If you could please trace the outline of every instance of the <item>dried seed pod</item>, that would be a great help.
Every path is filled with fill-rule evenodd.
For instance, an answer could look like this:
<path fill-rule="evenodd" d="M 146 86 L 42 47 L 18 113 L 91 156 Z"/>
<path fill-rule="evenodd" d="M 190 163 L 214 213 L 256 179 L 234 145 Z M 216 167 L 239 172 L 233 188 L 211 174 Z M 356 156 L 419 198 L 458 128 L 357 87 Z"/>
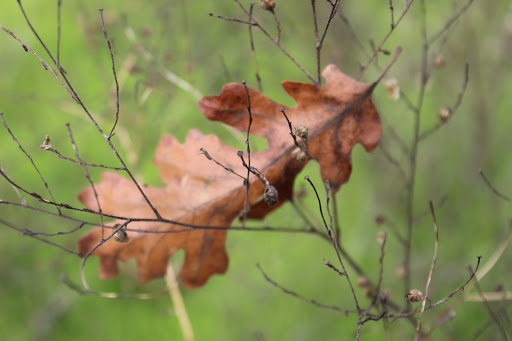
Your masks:
<path fill-rule="evenodd" d="M 295 128 L 295 135 L 299 136 L 305 143 L 307 143 L 308 135 L 308 127 L 304 125 L 300 125 Z"/>
<path fill-rule="evenodd" d="M 388 97 L 394 100 L 398 100 L 400 97 L 400 89 L 398 80 L 395 78 L 387 78 L 385 82 L 385 89 L 386 87 Z"/>
<path fill-rule="evenodd" d="M 446 63 L 444 57 L 440 54 L 436 54 L 433 59 L 433 63 L 434 67 L 439 69 L 440 68 L 444 67 L 445 63 Z"/>
<path fill-rule="evenodd" d="M 425 300 L 425 295 L 421 292 L 419 290 L 413 289 L 406 293 L 405 298 L 406 298 L 408 302 L 420 302 Z"/>
<path fill-rule="evenodd" d="M 46 135 L 46 136 L 45 140 L 41 143 L 40 148 L 43 149 L 47 150 L 53 147 L 52 146 L 50 143 L 50 140 L 49 135 Z"/>
<path fill-rule="evenodd" d="M 261 0 L 259 4 L 262 9 L 267 10 L 273 13 L 274 11 L 275 5 L 276 7 L 276 2 L 273 0 Z"/>
<path fill-rule="evenodd" d="M 369 283 L 368 279 L 364 276 L 360 276 L 357 280 L 357 284 L 359 287 L 366 288 L 368 287 Z"/>
<path fill-rule="evenodd" d="M 303 162 L 306 158 L 306 153 L 305 155 L 304 151 L 297 147 L 292 152 L 292 158 L 294 158 L 299 164 Z"/>
<path fill-rule="evenodd" d="M 387 237 L 387 233 L 384 231 L 382 231 L 378 233 L 377 237 L 377 241 L 381 247 L 384 243 Z"/>
<path fill-rule="evenodd" d="M 444 107 L 440 109 L 439 114 L 438 114 L 440 119 L 442 122 L 446 122 L 450 117 L 451 116 L 451 112 L 450 108 L 446 107 Z"/>
<path fill-rule="evenodd" d="M 267 184 L 264 191 L 263 198 L 266 203 L 270 206 L 273 206 L 278 200 L 278 192 L 275 187 L 271 186 L 268 182 Z"/>
<path fill-rule="evenodd" d="M 124 243 L 129 241 L 129 238 L 126 232 L 122 229 L 121 229 L 114 235 L 114 239 L 119 242 L 123 242 Z"/>

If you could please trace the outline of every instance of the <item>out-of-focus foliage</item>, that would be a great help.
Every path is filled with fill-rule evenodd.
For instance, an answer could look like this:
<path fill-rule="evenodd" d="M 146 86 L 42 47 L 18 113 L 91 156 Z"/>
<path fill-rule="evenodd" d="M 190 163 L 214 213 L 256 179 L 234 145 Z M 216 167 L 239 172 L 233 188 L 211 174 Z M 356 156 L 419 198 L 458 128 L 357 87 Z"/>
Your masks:
<path fill-rule="evenodd" d="M 151 159 L 161 134 L 171 133 L 182 140 L 191 127 L 222 136 L 232 145 L 244 150 L 244 138 L 237 139 L 220 125 L 207 121 L 197 108 L 197 99 L 166 80 L 160 66 L 187 80 L 205 95 L 219 92 L 225 82 L 246 80 L 256 87 L 247 26 L 210 17 L 209 13 L 246 19 L 234 1 L 125 1 L 63 2 L 60 60 L 79 95 L 107 132 L 114 122 L 115 96 L 110 60 L 97 9 L 103 7 L 121 86 L 121 117 L 114 140 L 133 171 L 145 184 L 160 184 Z M 440 232 L 439 255 L 429 296 L 435 301 L 444 297 L 468 279 L 467 264 L 473 264 L 480 253 L 485 264 L 509 232 L 510 204 L 492 194 L 477 172 L 480 168 L 502 193 L 512 193 L 510 147 L 512 143 L 510 109 L 512 33 L 512 9 L 508 1 L 475 2 L 430 51 L 443 58 L 444 66 L 434 69 L 425 94 L 421 119 L 422 131 L 436 125 L 441 108 L 453 105 L 462 87 L 465 61 L 470 64 L 469 83 L 461 107 L 445 125 L 419 146 L 414 208 L 413 270 L 411 288 L 423 289 L 431 262 L 434 242 L 428 200 L 434 200 Z M 346 282 L 326 267 L 323 258 L 334 260 L 334 253 L 329 243 L 307 234 L 232 232 L 226 241 L 231 260 L 228 274 L 214 277 L 203 289 L 183 292 L 197 340 L 277 340 L 344 339 L 353 337 L 357 317 L 316 307 L 285 294 L 266 282 L 254 265 L 258 261 L 270 276 L 284 286 L 323 303 L 354 308 Z M 61 273 L 78 283 L 80 259 L 1 225 L 0 232 L 0 316 L 0 340 L 69 340 L 114 339 L 137 340 L 151 335 L 155 339 L 181 339 L 181 332 L 169 299 L 165 296 L 155 300 L 109 300 L 93 296 L 81 296 L 59 281 Z M 84 113 L 40 62 L 2 31 L 0 35 L 0 109 L 14 134 L 37 163 L 58 201 L 80 206 L 76 193 L 88 184 L 82 169 L 38 147 L 49 134 L 52 146 L 66 155 L 74 155 L 65 124 L 69 123 L 84 160 L 117 165 L 114 156 Z M 371 155 L 358 148 L 353 153 L 355 167 L 350 182 L 342 187 L 338 199 L 343 245 L 375 281 L 378 277 L 380 246 L 375 239 L 382 229 L 388 230 L 383 288 L 390 288 L 392 300 L 402 301 L 405 291 L 398 275 L 403 249 L 387 225 L 379 227 L 374 218 L 381 214 L 401 232 L 405 226 L 404 179 L 379 148 Z M 384 84 L 375 89 L 374 100 L 384 121 L 383 143 L 398 162 L 406 162 L 393 137 L 395 133 L 411 143 L 413 115 L 403 97 L 416 103 L 422 54 L 421 7 L 418 0 L 383 48 L 392 51 L 400 44 L 404 50 L 388 75 L 397 79 L 403 94 L 397 101 L 388 98 Z M 369 40 L 379 43 L 391 26 L 388 1 L 344 2 L 341 9 L 351 26 L 336 17 L 324 44 L 322 67 L 333 62 L 355 78 L 370 52 Z M 315 69 L 315 43 L 310 3 L 281 2 L 275 7 L 281 23 L 283 45 L 312 73 Z M 282 80 L 308 81 L 302 72 L 259 32 L 254 31 L 256 53 L 264 92 L 277 102 L 293 105 L 278 83 Z M 491 318 L 482 303 L 464 302 L 456 307 L 456 317 L 433 331 L 435 340 L 469 339 Z M 44 194 L 44 185 L 8 133 L 0 126 L 0 165 L 14 180 L 32 191 Z M 92 287 L 101 291 L 134 292 L 155 292 L 165 285 L 159 281 L 138 285 L 132 261 L 123 268 L 124 277 L 106 281 L 97 279 L 97 260 L 90 259 L 85 272 Z M 69 230 L 76 226 L 46 214 L 28 214 L 25 209 L 0 205 L 0 218 L 23 228 L 50 233 Z M 57 2 L 23 1 L 26 12 L 49 49 L 57 51 Z M 48 62 L 50 61 L 26 24 L 15 0 L 0 4 L 0 24 L 11 30 Z M 368 322 L 362 329 L 362 339 L 386 340 L 386 329 L 394 340 L 412 336 L 411 323 L 400 319 L 388 325 Z M 426 3 L 428 36 L 435 35 L 465 2 Z M 511 258 L 508 249 L 480 283 L 484 291 L 493 291 L 498 283 L 509 291 Z M 269 216 L 263 223 L 274 226 L 303 226 L 303 222 L 290 205 Z M 434 328 L 436 319 L 454 300 L 425 313 L 424 326 Z M 303 209 L 317 224 L 319 217 L 313 196 L 305 197 Z M 1 200 L 19 200 L 9 184 L 0 180 Z M 256 7 L 257 17 L 275 34 L 273 17 Z M 74 248 L 81 231 L 53 239 Z M 305 172 L 320 185 L 319 168 L 310 162 Z M 361 80 L 371 83 L 381 70 L 371 65 Z M 154 61 L 144 61 L 137 43 L 151 53 Z M 481 337 L 500 335 L 494 324 Z M 381 68 L 390 58 L 380 53 L 377 62 Z M 133 29 L 138 43 L 131 42 L 125 32 Z M 102 170 L 91 170 L 91 179 L 98 181 Z M 320 5 L 318 13 L 327 13 L 328 3 Z M 497 312 L 504 302 L 491 302 Z M 356 289 L 364 303 L 364 289 Z M 403 8 L 396 4 L 395 18 Z M 298 193 L 306 184 L 296 183 Z"/>

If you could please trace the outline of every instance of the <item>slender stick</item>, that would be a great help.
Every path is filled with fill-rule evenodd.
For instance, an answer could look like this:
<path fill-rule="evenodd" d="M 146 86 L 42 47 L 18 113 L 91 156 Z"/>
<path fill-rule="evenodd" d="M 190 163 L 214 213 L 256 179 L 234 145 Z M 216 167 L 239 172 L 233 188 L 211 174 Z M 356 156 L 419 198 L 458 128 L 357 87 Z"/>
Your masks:
<path fill-rule="evenodd" d="M 114 131 L 116 126 L 118 122 L 120 109 L 119 90 L 119 85 L 116 72 L 114 56 L 112 50 L 111 44 L 109 39 L 108 36 L 104 21 L 103 13 L 103 9 L 99 9 L 100 14 L 101 18 L 103 31 L 105 40 L 106 40 L 108 47 L 112 64 L 112 70 L 116 87 L 116 106 L 115 121 L 113 126 L 108 136 L 108 140 L 109 139 L 114 135 Z"/>
<path fill-rule="evenodd" d="M 429 272 L 425 288 L 425 293 L 424 291 L 425 298 L 422 302 L 420 313 L 417 323 L 415 338 L 416 341 L 419 340 L 420 334 L 420 330 L 423 314 L 425 309 L 426 301 L 428 297 L 429 290 L 433 272 L 436 264 L 438 253 L 439 240 L 437 220 L 436 217 L 432 201 L 429 201 L 430 210 L 432 215 L 433 220 L 433 224 L 435 236 L 434 253 L 432 264 Z"/>
<path fill-rule="evenodd" d="M 38 174 L 46 189 L 52 200 L 52 201 L 56 201 L 52 193 L 48 184 L 39 169 L 36 165 L 32 158 L 27 151 L 26 151 L 10 129 L 5 120 L 4 115 L 1 111 L 0 113 L 0 117 L 2 120 L 4 126 L 10 135 L 14 142 L 16 142 L 19 148 L 25 155 L 29 160 L 32 165 Z M 60 207 L 56 207 L 56 208 L 60 215 L 61 213 Z"/>

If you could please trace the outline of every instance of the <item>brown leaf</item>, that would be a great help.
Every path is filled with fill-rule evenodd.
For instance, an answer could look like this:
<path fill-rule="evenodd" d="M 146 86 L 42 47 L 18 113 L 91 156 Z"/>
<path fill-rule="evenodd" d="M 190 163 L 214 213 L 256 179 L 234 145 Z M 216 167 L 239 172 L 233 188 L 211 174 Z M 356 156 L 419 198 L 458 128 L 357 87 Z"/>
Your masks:
<path fill-rule="evenodd" d="M 295 148 L 287 123 L 279 108 L 284 108 L 287 115 L 294 126 L 304 125 L 309 128 L 309 152 L 319 162 L 323 180 L 330 180 L 335 191 L 348 180 L 352 168 L 351 151 L 356 143 L 361 143 L 367 151 L 372 151 L 377 145 L 381 137 L 381 123 L 377 110 L 371 100 L 371 93 L 375 84 L 367 84 L 361 83 L 340 72 L 336 65 L 329 65 L 322 71 L 326 81 L 325 85 L 286 81 L 282 83 L 283 87 L 296 102 L 296 107 L 285 107 L 271 100 L 261 93 L 253 89 L 249 91 L 251 99 L 253 120 L 251 133 L 268 138 L 269 146 L 264 152 L 266 160 L 273 160 L 287 154 Z M 221 95 L 205 97 L 199 101 L 200 110 L 211 120 L 218 120 L 245 132 L 248 124 L 247 97 L 243 84 L 231 83 L 223 87 Z M 265 167 L 258 166 L 261 171 Z M 286 185 L 290 185 L 289 180 Z"/>
<path fill-rule="evenodd" d="M 202 135 L 198 130 L 191 130 L 183 145 L 173 137 L 164 135 L 159 143 L 154 159 L 165 187 L 145 187 L 144 191 L 164 219 L 190 224 L 228 227 L 245 207 L 245 187 L 242 179 L 233 175 L 198 153 L 202 146 L 219 162 L 245 177 L 246 171 L 237 155 L 237 150 L 224 144 L 214 135 Z M 369 151 L 375 148 L 381 136 L 381 126 L 377 111 L 370 99 L 374 84 L 363 84 L 341 73 L 333 64 L 322 72 L 327 84 L 321 85 L 287 81 L 282 86 L 296 100 L 297 106 L 284 109 L 294 126 L 305 125 L 309 130 L 308 146 L 310 154 L 319 162 L 323 180 L 330 180 L 335 192 L 349 178 L 351 170 L 351 150 L 358 141 Z M 127 231 L 128 242 L 123 243 L 110 239 L 92 253 L 101 257 L 100 274 L 104 279 L 118 275 L 117 260 L 125 261 L 132 257 L 136 257 L 140 280 L 145 281 L 164 275 L 169 257 L 181 248 L 185 250 L 185 261 L 180 275 L 187 288 L 202 286 L 212 274 L 226 272 L 228 260 L 225 248 L 226 229 L 194 229 L 183 232 L 171 232 L 183 230 L 183 226 L 166 222 L 131 222 L 127 228 L 139 231 Z M 280 109 L 284 107 L 254 89 L 249 89 L 253 119 L 251 133 L 268 139 L 268 149 L 251 154 L 251 165 L 257 168 L 279 192 L 278 203 L 270 207 L 260 198 L 266 186 L 252 175 L 248 200 L 251 210 L 248 217 L 261 218 L 293 196 L 293 180 L 307 162 L 298 163 L 290 153 L 296 148 L 290 134 L 288 125 Z M 103 212 L 130 218 L 155 218 L 154 214 L 131 181 L 114 173 L 104 173 L 101 181 L 96 187 Z M 248 128 L 247 94 L 242 84 L 231 83 L 224 86 L 220 95 L 205 97 L 199 101 L 200 110 L 210 119 L 223 122 L 245 132 Z M 101 241 L 101 230 L 99 226 L 79 240 L 79 252 L 86 253 Z M 98 209 L 92 188 L 85 188 L 78 197 L 89 208 Z M 167 232 L 172 233 L 149 233 L 144 231 Z M 106 229 L 105 236 L 112 230 Z"/>

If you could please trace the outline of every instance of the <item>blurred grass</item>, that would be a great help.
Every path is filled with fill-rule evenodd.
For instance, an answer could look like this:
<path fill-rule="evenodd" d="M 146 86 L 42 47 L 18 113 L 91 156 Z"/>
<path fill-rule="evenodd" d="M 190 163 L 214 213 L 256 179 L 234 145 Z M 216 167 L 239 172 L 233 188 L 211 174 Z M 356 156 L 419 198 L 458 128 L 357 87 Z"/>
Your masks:
<path fill-rule="evenodd" d="M 207 121 L 197 108 L 194 97 L 166 81 L 151 64 L 139 57 L 125 35 L 126 26 L 133 28 L 140 43 L 151 52 L 158 63 L 190 82 L 205 95 L 219 92 L 224 83 L 246 79 L 250 85 L 256 86 L 246 26 L 209 17 L 208 13 L 244 18 L 234 2 L 109 1 L 108 6 L 98 1 L 63 3 L 61 61 L 80 96 L 107 133 L 113 125 L 115 97 L 110 61 L 97 9 L 103 5 L 108 33 L 113 45 L 118 72 L 136 60 L 121 89 L 121 119 L 115 141 L 137 175 L 147 183 L 159 184 L 158 174 L 150 162 L 160 135 L 170 133 L 182 140 L 192 127 L 221 136 L 243 149 L 243 141 L 235 141 L 220 124 Z M 480 167 L 500 190 L 510 194 L 512 165 L 509 155 L 512 143 L 509 93 L 512 89 L 510 53 L 512 49 L 512 9 L 506 0 L 487 3 L 476 2 L 435 48 L 447 60 L 444 68 L 434 70 L 426 94 L 422 119 L 424 130 L 436 124 L 439 108 L 454 103 L 462 85 L 464 62 L 470 63 L 470 82 L 460 109 L 448 123 L 420 146 L 414 208 L 418 216 L 427 211 L 429 198 L 437 203 L 446 195 L 446 203 L 436 210 L 440 231 L 440 250 L 430 295 L 436 301 L 453 291 L 468 278 L 467 264 L 475 264 L 477 254 L 482 254 L 485 263 L 509 230 L 510 205 L 492 194 L 477 174 Z M 231 266 L 224 276 L 214 276 L 203 289 L 183 292 L 197 340 L 324 340 L 352 338 L 357 318 L 328 310 L 323 310 L 289 296 L 266 283 L 254 264 L 259 262 L 268 275 L 287 288 L 323 303 L 353 308 L 347 284 L 324 266 L 322 258 L 335 259 L 332 248 L 324 241 L 310 235 L 252 232 L 231 232 L 227 240 Z M 78 283 L 80 259 L 17 233 L 3 225 L 0 231 L 0 317 L 0 340 L 37 340 L 144 339 L 182 339 L 181 333 L 168 297 L 145 301 L 80 296 L 58 280 L 62 272 Z M 75 196 L 87 183 L 80 168 L 38 148 L 47 133 L 54 147 L 66 155 L 73 155 L 65 124 L 69 122 L 84 160 L 117 165 L 116 161 L 91 123 L 47 70 L 6 33 L 1 35 L 0 61 L 0 110 L 14 133 L 39 166 L 58 201 L 81 206 Z M 338 197 L 344 246 L 376 281 L 379 255 L 375 217 L 382 213 L 403 232 L 405 187 L 399 172 L 385 160 L 380 149 L 369 155 L 358 145 L 353 154 L 354 169 L 350 182 L 343 186 Z M 384 48 L 393 51 L 398 44 L 405 49 L 388 75 L 397 78 L 403 91 L 414 101 L 417 95 L 421 49 L 419 10 L 416 3 Z M 309 3 L 279 2 L 277 9 L 283 31 L 282 42 L 311 73 L 315 68 L 314 40 Z M 294 104 L 280 86 L 282 80 L 308 81 L 305 76 L 259 33 L 254 34 L 264 91 L 274 100 L 289 105 Z M 349 18 L 364 47 L 371 38 L 378 42 L 389 29 L 389 8 L 385 0 L 343 4 L 345 17 Z M 365 56 L 340 20 L 334 21 L 325 45 L 322 66 L 335 62 L 348 75 L 356 76 Z M 409 145 L 412 134 L 412 115 L 401 101 L 390 101 L 382 84 L 376 90 L 373 98 L 385 122 L 383 142 L 401 162 L 405 162 L 388 131 L 391 126 Z M 12 178 L 34 192 L 45 193 L 40 179 L 4 129 L 0 129 L 0 165 Z M 457 317 L 432 333 L 436 340 L 468 339 L 490 317 L 482 304 L 464 302 L 456 308 Z M 422 290 L 432 258 L 433 236 L 430 215 L 423 216 L 414 227 L 412 287 Z M 93 289 L 123 292 L 152 292 L 165 285 L 160 279 L 145 286 L 136 281 L 133 261 L 123 266 L 121 277 L 103 282 L 97 278 L 98 260 L 90 258 L 86 273 Z M 75 226 L 43 214 L 29 214 L 23 209 L 0 206 L 1 218 L 32 230 L 50 232 L 69 230 Z M 56 47 L 56 3 L 22 1 L 32 23 L 53 52 Z M 396 238 L 388 237 L 383 288 L 390 288 L 393 300 L 400 301 L 404 295 L 402 283 L 397 274 L 403 251 Z M 49 61 L 26 25 L 15 1 L 0 5 L 0 22 Z M 429 32 L 437 32 L 462 1 L 427 4 Z M 510 250 L 480 284 L 488 292 L 498 283 L 510 290 Z M 279 226 L 300 226 L 304 224 L 289 205 L 273 213 L 263 223 Z M 399 319 L 388 326 L 392 339 L 410 338 L 413 332 L 408 322 Z M 383 340 L 387 338 L 381 323 L 367 323 L 362 329 L 362 339 Z M 6 181 L 0 181 L 0 199 L 17 201 L 16 195 Z M 451 302 L 425 314 L 425 327 L 430 325 Z M 72 249 L 81 232 L 55 238 Z M 305 171 L 321 189 L 317 166 L 309 164 Z M 371 66 L 362 79 L 370 83 L 380 71 Z M 310 195 L 303 202 L 316 215 L 316 204 Z M 494 325 L 483 337 L 493 338 L 500 334 Z M 272 27 L 272 17 L 259 12 L 262 21 Z M 152 89 L 147 101 L 140 101 L 146 89 Z M 102 172 L 91 169 L 92 178 L 97 181 Z M 380 56 L 379 65 L 385 65 L 389 57 Z M 306 186 L 298 175 L 297 188 Z M 128 137 L 130 145 L 122 144 L 121 138 Z M 364 303 L 363 289 L 357 289 Z"/>

